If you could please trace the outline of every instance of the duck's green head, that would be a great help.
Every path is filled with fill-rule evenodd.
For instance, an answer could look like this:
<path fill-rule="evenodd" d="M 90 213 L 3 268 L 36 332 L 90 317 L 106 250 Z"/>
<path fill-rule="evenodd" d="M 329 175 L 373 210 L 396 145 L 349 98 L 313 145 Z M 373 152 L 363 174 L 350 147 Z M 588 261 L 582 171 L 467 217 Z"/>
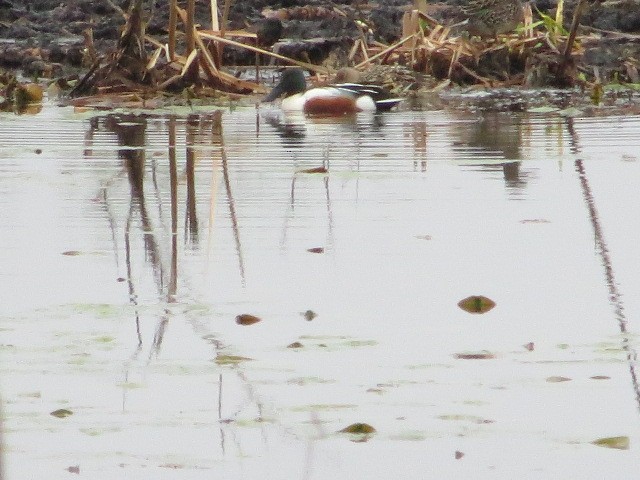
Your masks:
<path fill-rule="evenodd" d="M 285 70 L 279 82 L 262 101 L 265 102 L 270 102 L 282 97 L 286 97 L 304 92 L 306 89 L 306 81 L 302 69 L 298 68 L 294 68 Z"/>

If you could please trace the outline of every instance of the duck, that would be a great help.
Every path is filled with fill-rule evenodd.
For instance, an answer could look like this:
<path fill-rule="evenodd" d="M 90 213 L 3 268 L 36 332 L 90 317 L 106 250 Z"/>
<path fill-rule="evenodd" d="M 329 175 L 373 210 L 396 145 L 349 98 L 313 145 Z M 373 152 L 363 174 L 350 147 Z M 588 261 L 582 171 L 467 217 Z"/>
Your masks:
<path fill-rule="evenodd" d="M 303 112 L 309 115 L 337 115 L 354 114 L 358 112 L 384 112 L 390 110 L 403 100 L 400 98 L 393 98 L 388 90 L 379 85 L 352 83 L 336 83 L 320 87 L 307 88 L 304 72 L 301 68 L 292 68 L 284 71 L 279 82 L 261 102 L 271 102 L 282 97 L 281 109 L 286 112 Z"/>
<path fill-rule="evenodd" d="M 523 5 L 520 0 L 469 0 L 462 9 L 468 18 L 468 30 L 470 34 L 482 37 L 496 37 L 500 34 L 506 33 L 514 30 L 518 24 L 522 22 L 524 17 Z"/>

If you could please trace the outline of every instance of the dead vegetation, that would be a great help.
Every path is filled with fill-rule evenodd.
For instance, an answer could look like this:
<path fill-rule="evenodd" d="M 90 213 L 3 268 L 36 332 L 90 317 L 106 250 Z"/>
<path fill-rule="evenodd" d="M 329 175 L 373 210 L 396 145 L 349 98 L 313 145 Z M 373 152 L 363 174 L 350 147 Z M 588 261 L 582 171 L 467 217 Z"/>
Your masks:
<path fill-rule="evenodd" d="M 427 14 L 423 2 L 415 1 L 415 7 L 404 14 L 402 38 L 390 45 L 369 40 L 366 23 L 357 23 L 362 34 L 354 41 L 345 61 L 362 72 L 378 65 L 402 66 L 403 75 L 408 71 L 432 78 L 429 88 L 441 89 L 453 84 L 476 84 L 488 87 L 523 86 L 539 87 L 544 86 L 569 87 L 599 80 L 580 61 L 584 51 L 583 45 L 595 37 L 578 35 L 581 13 L 586 0 L 579 0 L 568 32 L 563 27 L 562 0 L 553 19 L 538 11 L 541 20 L 534 22 L 531 9 L 525 10 L 524 26 L 509 34 L 486 39 L 460 34 L 460 28 L 443 25 Z M 91 57 L 91 67 L 71 92 L 77 105 L 93 103 L 96 95 L 120 96 L 127 101 L 144 101 L 168 93 L 190 91 L 195 96 L 239 96 L 266 92 L 263 85 L 233 76 L 222 62 L 222 50 L 227 46 L 249 50 L 260 56 L 270 58 L 282 65 L 297 65 L 328 77 L 334 71 L 335 65 L 315 64 L 279 54 L 267 47 L 262 48 L 256 34 L 248 30 L 232 31 L 225 29 L 231 0 L 226 1 L 219 19 L 217 0 L 211 0 L 212 21 L 210 30 L 194 23 L 194 0 L 187 0 L 185 9 L 179 7 L 177 0 L 172 0 L 168 22 L 168 41 L 164 43 L 146 33 L 141 0 L 134 0 L 127 12 L 121 12 L 126 21 L 116 51 L 100 57 L 95 53 L 90 32 L 85 36 L 85 50 Z M 268 12 L 269 16 L 287 19 L 296 17 L 307 18 L 343 15 L 338 9 L 325 7 L 297 7 Z M 416 88 L 422 86 L 403 78 L 398 88 Z M 631 61 L 627 69 L 637 75 L 637 66 Z M 394 82 L 386 78 L 387 87 Z"/>

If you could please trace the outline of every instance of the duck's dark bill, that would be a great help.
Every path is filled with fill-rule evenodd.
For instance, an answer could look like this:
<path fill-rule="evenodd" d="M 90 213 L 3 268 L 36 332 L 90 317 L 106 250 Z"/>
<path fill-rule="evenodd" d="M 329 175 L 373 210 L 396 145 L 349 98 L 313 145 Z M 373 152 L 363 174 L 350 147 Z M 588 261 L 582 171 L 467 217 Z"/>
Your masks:
<path fill-rule="evenodd" d="M 262 101 L 263 102 L 271 102 L 277 99 L 285 93 L 283 88 L 280 83 L 279 85 L 278 83 L 271 91 Z"/>

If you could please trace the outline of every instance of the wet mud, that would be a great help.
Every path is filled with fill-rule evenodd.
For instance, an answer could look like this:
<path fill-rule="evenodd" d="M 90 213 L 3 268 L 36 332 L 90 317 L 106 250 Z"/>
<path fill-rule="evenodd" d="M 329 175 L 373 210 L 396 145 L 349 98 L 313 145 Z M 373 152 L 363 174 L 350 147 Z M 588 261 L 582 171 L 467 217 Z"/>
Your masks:
<path fill-rule="evenodd" d="M 33 1 L 3 0 L 0 4 L 0 68 L 18 70 L 28 77 L 45 77 L 52 78 L 89 68 L 85 47 L 87 34 L 91 36 L 98 54 L 104 55 L 113 50 L 124 23 L 122 12 L 128 8 L 129 1 L 97 2 L 86 0 L 37 0 Z M 326 62 L 332 52 L 337 52 L 336 57 L 328 59 L 338 67 L 345 63 L 345 56 L 353 42 L 364 33 L 372 40 L 389 44 L 401 36 L 402 15 L 410 5 L 406 0 L 359 2 L 344 0 L 328 4 L 317 0 L 288 0 L 278 1 L 254 0 L 233 3 L 229 13 L 229 29 L 250 28 L 268 16 L 280 15 L 284 18 L 281 36 L 294 41 L 291 51 L 282 51 L 284 55 L 302 56 L 295 49 L 295 40 L 315 39 L 304 53 L 312 63 Z M 583 32 L 598 34 L 598 40 L 585 45 L 584 63 L 598 68 L 604 79 L 625 67 L 625 63 L 637 61 L 640 56 L 640 41 L 626 34 L 640 33 L 640 12 L 633 2 L 606 2 L 590 5 L 582 17 Z M 147 33 L 165 42 L 167 33 L 168 1 L 161 0 L 156 2 L 145 2 L 148 18 Z M 460 10 L 463 0 L 429 3 L 429 14 L 446 26 L 461 20 Z M 225 52 L 227 64 L 250 65 L 255 61 L 254 53 L 227 47 Z M 210 24 L 209 2 L 196 2 L 196 20 L 205 27 Z M 535 16 L 536 9 L 553 13 L 556 2 L 549 0 L 536 0 L 531 3 Z M 570 20 L 576 1 L 572 0 L 565 4 L 565 18 Z"/>

